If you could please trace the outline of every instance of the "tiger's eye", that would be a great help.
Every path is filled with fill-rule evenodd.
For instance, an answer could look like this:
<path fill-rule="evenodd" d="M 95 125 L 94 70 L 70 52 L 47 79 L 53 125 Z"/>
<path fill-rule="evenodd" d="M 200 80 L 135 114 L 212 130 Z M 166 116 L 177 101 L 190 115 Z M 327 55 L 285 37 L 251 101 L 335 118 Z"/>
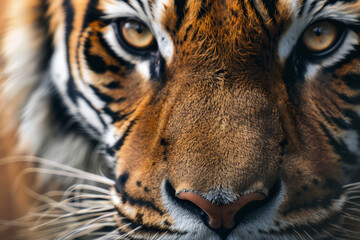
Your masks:
<path fill-rule="evenodd" d="M 145 49 L 151 47 L 154 43 L 154 37 L 152 33 L 148 27 L 142 23 L 138 21 L 134 20 L 129 20 L 124 22 L 121 26 L 121 31 L 123 38 L 127 44 L 134 48 L 141 49 Z"/>
<path fill-rule="evenodd" d="M 335 44 L 338 34 L 337 28 L 330 22 L 323 21 L 318 23 L 314 24 L 307 28 L 302 37 L 302 40 L 304 44 L 308 49 L 309 50 L 313 52 L 320 52 L 324 51 L 328 49 Z"/>

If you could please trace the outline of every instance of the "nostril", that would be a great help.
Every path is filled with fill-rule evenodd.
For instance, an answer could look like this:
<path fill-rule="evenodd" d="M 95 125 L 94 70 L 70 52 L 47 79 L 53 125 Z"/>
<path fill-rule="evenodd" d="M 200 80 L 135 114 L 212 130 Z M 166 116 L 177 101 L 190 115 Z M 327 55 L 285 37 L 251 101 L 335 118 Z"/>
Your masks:
<path fill-rule="evenodd" d="M 269 203 L 273 201 L 280 192 L 281 188 L 281 183 L 278 179 L 270 190 L 269 193 L 265 199 L 260 201 L 254 201 L 249 203 L 242 208 L 236 213 L 235 218 L 236 225 L 240 224 L 244 219 L 246 222 L 246 218 L 249 214 L 257 212 L 258 210 L 261 211 L 269 206 Z"/>
<path fill-rule="evenodd" d="M 270 189 L 269 194 L 264 200 L 256 201 L 252 201 L 248 203 L 244 206 L 235 214 L 234 219 L 235 225 L 232 229 L 226 228 L 223 226 L 217 229 L 213 228 L 208 224 L 210 219 L 206 212 L 197 205 L 189 200 L 181 199 L 177 196 L 176 192 L 169 181 L 166 181 L 164 186 L 166 195 L 178 206 L 198 216 L 203 220 L 206 225 L 219 235 L 222 239 L 226 239 L 226 237 L 230 234 L 234 227 L 241 224 L 244 221 L 248 221 L 252 219 L 248 217 L 254 216 L 251 214 L 258 214 L 268 207 L 271 202 L 276 198 L 280 192 L 281 188 L 281 184 L 280 180 L 277 180 L 272 188 Z"/>
<path fill-rule="evenodd" d="M 190 201 L 196 205 L 206 213 L 209 218 L 208 224 L 211 228 L 216 229 L 220 229 L 222 226 L 226 229 L 231 229 L 235 227 L 235 215 L 239 212 L 241 208 L 250 203 L 256 201 L 260 201 L 265 199 L 265 195 L 258 193 L 250 193 L 246 195 L 242 196 L 232 203 L 226 204 L 220 206 L 213 203 L 207 200 L 201 196 L 193 192 L 185 191 L 178 194 L 178 197 L 181 199 Z"/>

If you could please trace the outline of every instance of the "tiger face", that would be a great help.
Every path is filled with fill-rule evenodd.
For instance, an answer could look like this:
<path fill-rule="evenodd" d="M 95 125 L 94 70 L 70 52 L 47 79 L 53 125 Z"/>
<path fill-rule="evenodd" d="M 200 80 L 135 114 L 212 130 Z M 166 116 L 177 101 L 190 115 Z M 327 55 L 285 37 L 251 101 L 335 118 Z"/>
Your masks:
<path fill-rule="evenodd" d="M 359 238 L 359 174 L 360 88 L 359 81 L 360 1 L 278 0 L 274 1 L 248 0 L 240 1 L 180 0 L 83 0 L 53 0 L 40 5 L 46 9 L 45 28 L 50 46 L 37 88 L 29 94 L 29 100 L 24 111 L 30 116 L 38 116 L 38 111 L 47 111 L 46 126 L 42 125 L 43 118 L 37 122 L 38 128 L 32 127 L 34 117 L 22 118 L 20 137 L 31 139 L 34 129 L 39 132 L 54 131 L 61 134 L 41 134 L 34 143 L 28 144 L 36 155 L 58 159 L 46 149 L 58 149 L 62 146 L 71 146 L 70 152 L 91 152 L 96 144 L 96 158 L 90 161 L 105 161 L 109 175 L 115 181 L 108 195 L 114 210 L 111 236 L 104 233 L 103 239 L 310 239 Z M 82 168 L 89 163 L 89 156 L 81 153 L 73 166 Z M 80 139 L 76 145 L 63 143 L 73 137 Z M 46 45 L 44 40 L 37 49 Z"/>

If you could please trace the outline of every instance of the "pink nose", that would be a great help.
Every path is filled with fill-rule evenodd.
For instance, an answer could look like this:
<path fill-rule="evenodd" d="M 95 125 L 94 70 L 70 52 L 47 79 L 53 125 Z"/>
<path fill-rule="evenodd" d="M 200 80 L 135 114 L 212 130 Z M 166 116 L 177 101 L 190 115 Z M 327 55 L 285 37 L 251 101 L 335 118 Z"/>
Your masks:
<path fill-rule="evenodd" d="M 235 225 L 235 221 L 234 219 L 237 212 L 246 205 L 251 202 L 256 201 L 263 200 L 265 199 L 264 195 L 257 193 L 251 193 L 243 196 L 239 198 L 234 202 L 232 203 L 219 206 L 215 204 L 192 192 L 181 192 L 178 196 L 180 199 L 187 200 L 195 204 L 200 208 L 208 215 L 209 219 L 209 226 L 214 229 L 218 229 L 222 226 L 228 229 L 232 229 Z"/>

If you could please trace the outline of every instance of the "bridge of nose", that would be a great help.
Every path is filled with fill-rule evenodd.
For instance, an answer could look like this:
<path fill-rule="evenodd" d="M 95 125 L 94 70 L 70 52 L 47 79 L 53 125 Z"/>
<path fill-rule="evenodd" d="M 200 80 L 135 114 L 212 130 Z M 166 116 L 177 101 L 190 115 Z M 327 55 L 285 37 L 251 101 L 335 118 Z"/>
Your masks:
<path fill-rule="evenodd" d="M 265 196 L 259 193 L 252 193 L 242 196 L 232 203 L 226 204 L 220 206 L 213 203 L 207 200 L 201 196 L 193 192 L 183 191 L 177 195 L 180 199 L 187 200 L 193 203 L 203 210 L 207 214 L 209 218 L 209 226 L 214 229 L 218 229 L 223 226 L 227 229 L 232 229 L 235 225 L 235 216 L 238 211 L 250 202 L 264 200 Z"/>

